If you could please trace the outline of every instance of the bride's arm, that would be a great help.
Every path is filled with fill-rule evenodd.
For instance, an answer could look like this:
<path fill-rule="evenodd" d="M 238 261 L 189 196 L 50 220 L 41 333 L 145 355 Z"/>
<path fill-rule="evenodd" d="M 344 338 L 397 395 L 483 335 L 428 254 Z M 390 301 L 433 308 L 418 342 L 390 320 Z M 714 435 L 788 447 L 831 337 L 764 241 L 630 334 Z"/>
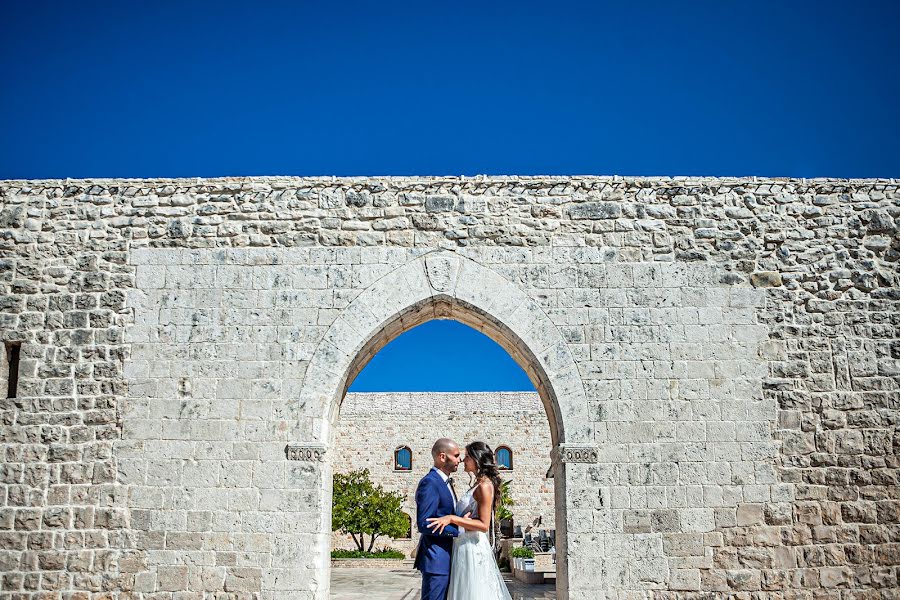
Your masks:
<path fill-rule="evenodd" d="M 430 522 L 429 527 L 433 530 L 439 526 L 441 530 L 448 525 L 454 525 L 463 527 L 466 531 L 475 531 L 488 532 L 490 527 L 494 489 L 492 484 L 488 479 L 479 484 L 474 493 L 474 497 L 478 505 L 478 518 L 475 519 L 456 515 L 448 515 L 439 519 L 428 519 Z"/>

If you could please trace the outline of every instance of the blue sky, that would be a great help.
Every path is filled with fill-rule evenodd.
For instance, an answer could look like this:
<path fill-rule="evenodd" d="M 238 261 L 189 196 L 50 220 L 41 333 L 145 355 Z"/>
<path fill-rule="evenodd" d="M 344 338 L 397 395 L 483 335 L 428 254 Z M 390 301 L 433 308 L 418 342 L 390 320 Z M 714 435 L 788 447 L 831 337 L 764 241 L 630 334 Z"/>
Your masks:
<path fill-rule="evenodd" d="M 744 175 L 812 177 L 900 177 L 900 34 L 900 2 L 761 1 L 499 2 L 115 2 L 27 0 L 3 3 L 0 43 L 0 178 L 179 177 L 253 175 L 440 175 L 451 174 Z M 462 328 L 433 323 L 397 340 L 361 376 L 354 389 L 388 386 L 442 389 L 522 389 L 522 374 L 501 361 L 492 342 Z M 457 349 L 430 354 L 439 342 Z M 397 369 L 419 359 L 420 366 Z"/>
<path fill-rule="evenodd" d="M 900 177 L 900 79 L 898 75 L 900 2 L 759 1 L 507 2 L 113 2 L 28 0 L 3 3 L 0 66 L 4 90 L 0 97 L 0 178 L 127 176 L 509 174 L 728 175 Z"/>
<path fill-rule="evenodd" d="M 483 334 L 457 321 L 445 320 L 433 320 L 416 327 L 397 337 L 377 354 L 360 373 L 350 387 L 350 392 L 389 391 L 529 391 L 534 389 L 528 377 L 515 361 L 497 344 Z"/>

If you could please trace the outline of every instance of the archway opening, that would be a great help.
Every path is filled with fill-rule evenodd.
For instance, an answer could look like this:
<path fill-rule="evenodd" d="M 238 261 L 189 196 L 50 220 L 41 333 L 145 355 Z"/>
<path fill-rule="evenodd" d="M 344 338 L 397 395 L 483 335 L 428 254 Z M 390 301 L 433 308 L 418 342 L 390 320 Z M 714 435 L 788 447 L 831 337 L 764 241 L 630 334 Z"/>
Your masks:
<path fill-rule="evenodd" d="M 557 443 L 559 431 L 552 390 L 531 351 L 496 319 L 458 302 L 436 297 L 404 311 L 368 341 L 352 362 L 331 421 L 330 461 L 334 475 L 365 470 L 373 485 L 386 494 L 396 493 L 404 496 L 398 510 L 413 518 L 408 537 L 384 535 L 374 549 L 384 557 L 395 551 L 404 555 L 393 565 L 395 593 L 414 591 L 419 584 L 412 569 L 411 556 L 421 537 L 415 526 L 415 487 L 431 466 L 431 445 L 437 437 L 451 437 L 463 447 L 470 441 L 482 440 L 492 447 L 505 484 L 504 505 L 498 516 L 501 551 L 497 559 L 516 598 L 555 598 L 557 575 L 555 560 L 561 509 L 550 453 Z M 331 598 L 345 597 L 362 579 L 344 570 L 343 561 L 332 560 Z M 470 355 L 483 362 L 465 373 L 451 359 L 465 351 L 465 344 L 477 345 L 480 352 Z M 345 530 L 333 532 L 331 542 L 335 551 L 353 547 L 353 537 Z M 415 359 L 436 358 L 424 367 L 432 374 L 415 372 Z M 464 492 L 470 480 L 461 467 L 454 478 L 464 484 L 457 488 Z M 444 367 L 453 377 L 435 377 L 432 369 Z M 500 371 L 507 377 L 490 377 Z"/>

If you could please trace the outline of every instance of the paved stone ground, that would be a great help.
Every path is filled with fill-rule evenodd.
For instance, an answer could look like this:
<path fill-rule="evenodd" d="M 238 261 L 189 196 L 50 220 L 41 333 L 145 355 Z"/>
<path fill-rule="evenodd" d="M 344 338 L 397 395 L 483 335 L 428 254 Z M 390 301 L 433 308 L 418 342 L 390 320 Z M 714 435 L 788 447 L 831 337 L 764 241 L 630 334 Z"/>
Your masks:
<path fill-rule="evenodd" d="M 419 600 L 420 574 L 416 570 L 398 569 L 385 570 L 373 569 L 332 568 L 332 588 L 331 599 L 336 600 Z M 510 574 L 503 574 L 513 600 L 556 600 L 555 588 L 554 584 L 534 585 L 525 585 L 514 580 Z"/>

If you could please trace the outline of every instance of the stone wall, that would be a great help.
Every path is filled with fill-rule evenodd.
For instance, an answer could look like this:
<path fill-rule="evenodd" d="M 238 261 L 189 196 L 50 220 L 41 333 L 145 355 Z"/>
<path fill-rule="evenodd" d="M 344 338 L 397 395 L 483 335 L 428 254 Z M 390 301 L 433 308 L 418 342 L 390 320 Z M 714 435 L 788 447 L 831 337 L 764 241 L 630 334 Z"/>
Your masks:
<path fill-rule="evenodd" d="M 308 365 L 333 351 L 334 325 L 372 288 L 429 252 L 442 249 L 527 295 L 527 316 L 549 321 L 577 367 L 579 387 L 561 390 L 557 402 L 584 397 L 588 427 L 600 456 L 595 464 L 564 464 L 568 573 L 561 578 L 561 598 L 624 597 L 628 591 L 687 597 L 705 592 L 742 597 L 896 598 L 900 557 L 900 482 L 898 417 L 900 392 L 899 185 L 889 180 L 476 178 L 9 181 L 0 183 L 0 334 L 5 342 L 22 342 L 18 397 L 2 402 L 2 507 L 0 511 L 0 565 L 3 599 L 145 597 L 323 598 L 327 593 L 327 464 L 283 460 L 286 442 L 327 440 L 327 416 L 303 394 Z M 522 316 L 502 311 L 503 293 L 492 315 L 502 322 Z M 400 286 L 383 300 L 402 302 L 409 289 Z M 429 280 L 421 269 L 409 285 Z"/>
<path fill-rule="evenodd" d="M 462 446 L 474 440 L 485 441 L 493 450 L 504 444 L 513 451 L 513 470 L 501 472 L 501 478 L 509 484 L 515 523 L 525 529 L 540 517 L 540 526 L 534 529 L 554 529 L 553 481 L 546 477 L 551 466 L 550 453 L 552 447 L 547 417 L 537 393 L 523 392 L 440 393 L 436 392 L 394 393 L 349 393 L 343 403 L 335 436 L 333 470 L 342 473 L 361 468 L 369 469 L 372 481 L 388 490 L 405 494 L 403 510 L 414 519 L 416 514 L 415 491 L 419 480 L 432 467 L 431 446 L 438 437 L 450 437 Z M 394 471 L 394 450 L 402 446 L 409 447 L 413 453 L 412 471 Z M 408 553 L 418 544 L 418 533 L 414 525 L 411 540 L 378 539 L 376 546 L 388 545 Z M 461 495 L 468 487 L 470 478 L 461 465 L 454 477 L 457 492 Z M 350 536 L 334 534 L 333 546 L 352 549 L 356 546 Z"/>

